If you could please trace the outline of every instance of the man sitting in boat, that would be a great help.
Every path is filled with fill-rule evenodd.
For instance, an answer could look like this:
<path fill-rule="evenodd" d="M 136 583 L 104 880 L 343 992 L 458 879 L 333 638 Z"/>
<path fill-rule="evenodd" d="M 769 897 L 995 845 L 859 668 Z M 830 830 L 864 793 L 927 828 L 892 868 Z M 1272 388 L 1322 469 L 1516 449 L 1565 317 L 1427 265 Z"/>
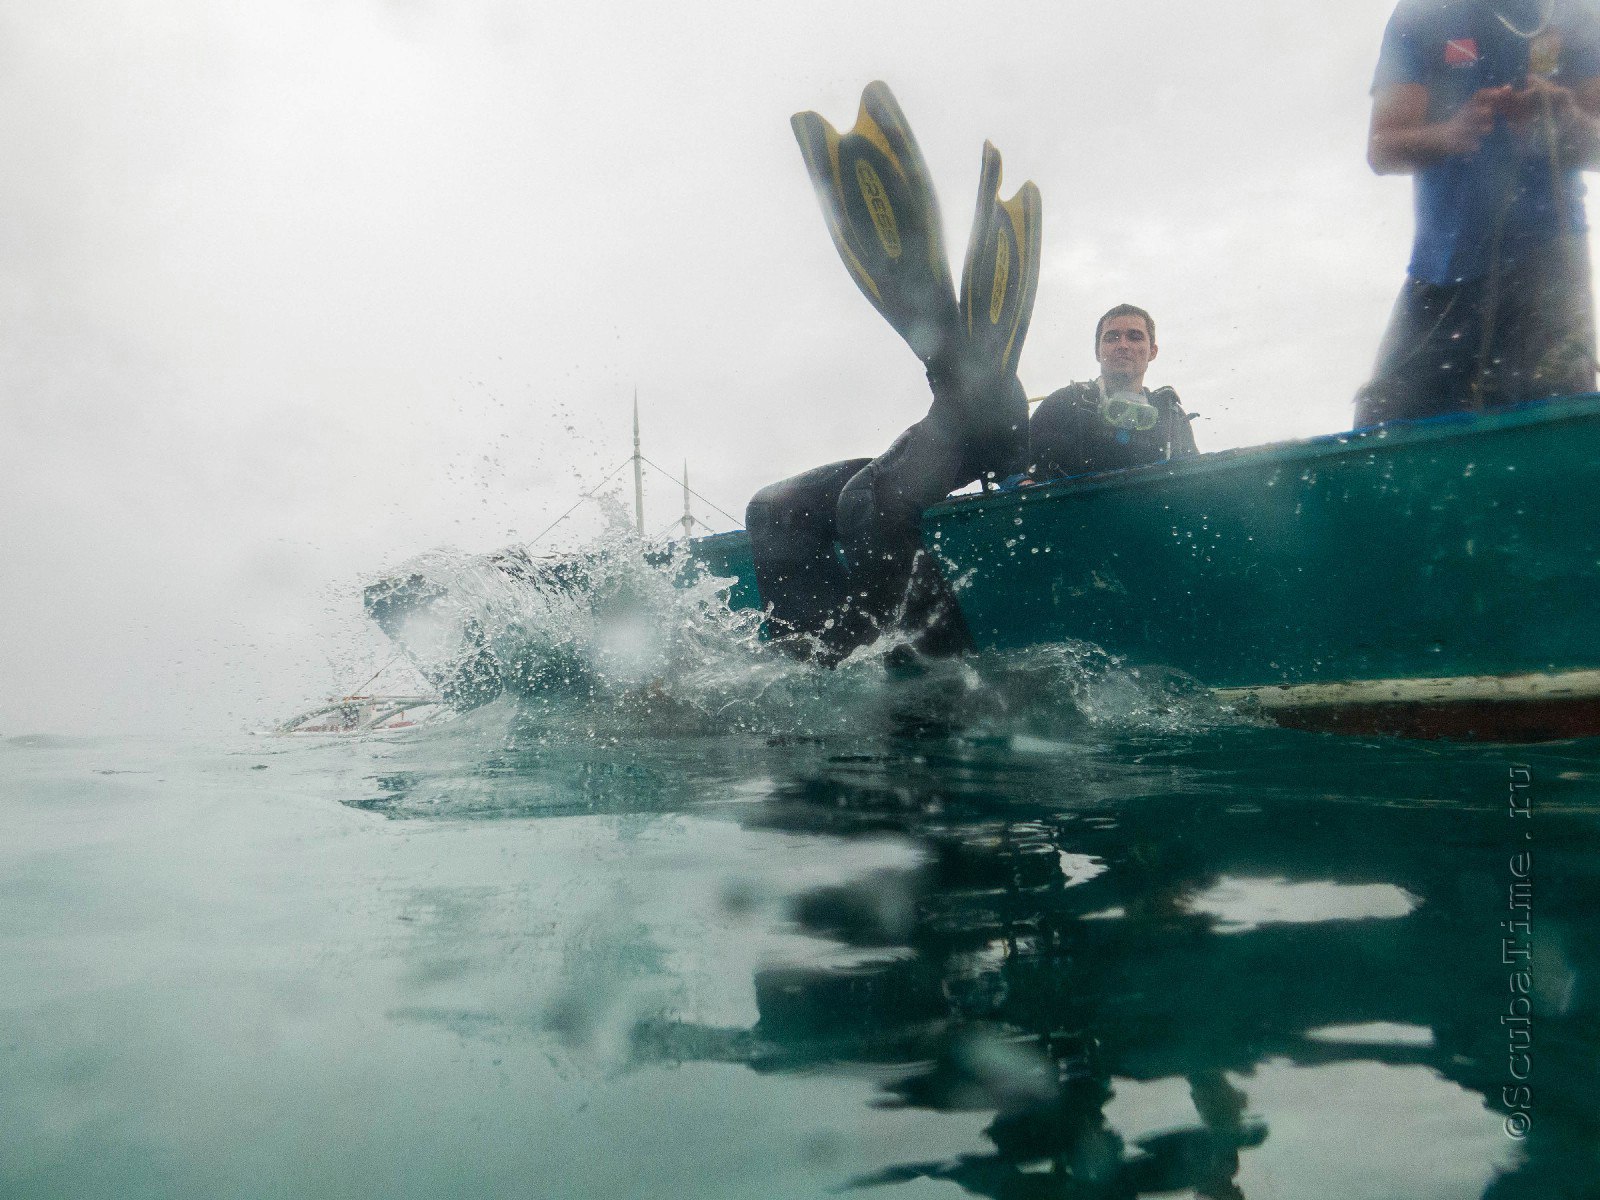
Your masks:
<path fill-rule="evenodd" d="M 915 554 L 921 511 L 958 485 L 987 471 L 993 479 L 1019 456 L 1014 424 L 995 419 L 1021 407 L 1021 389 L 1013 376 L 996 390 L 1011 397 L 1009 408 L 992 396 L 977 398 L 937 370 L 929 371 L 936 399 L 930 414 L 877 460 L 853 459 L 817 468 L 761 490 L 746 511 L 758 586 L 770 607 L 768 628 L 792 651 L 834 661 L 873 635 L 897 604 L 902 608 L 901 624 L 918 632 L 917 648 L 936 655 L 963 649 L 968 638 L 945 582 L 931 559 Z M 1102 372 L 1097 379 L 1058 390 L 1041 402 L 1028 427 L 1030 481 L 1133 467 L 1197 453 L 1195 439 L 1176 392 L 1169 387 L 1152 392 L 1143 387 L 1147 368 L 1158 352 L 1153 318 L 1144 309 L 1121 303 L 1098 320 L 1094 344 Z M 915 573 L 863 569 L 864 554 L 852 548 L 881 538 L 883 496 L 899 502 L 894 528 L 903 535 L 893 554 L 917 566 Z M 972 464 L 951 471 L 945 460 Z M 973 413 L 989 414 L 987 423 L 976 420 Z"/>
<path fill-rule="evenodd" d="M 1139 466 L 1197 453 L 1195 439 L 1176 392 L 1167 386 L 1153 392 L 1143 387 L 1148 366 L 1158 355 L 1154 321 L 1148 312 L 1131 304 L 1118 304 L 1098 320 L 1093 347 L 1102 371 L 1097 379 L 1068 385 L 1043 399 L 1030 420 L 1031 481 Z"/>
<path fill-rule="evenodd" d="M 1600 167 L 1600 17 L 1592 4 L 1571 0 L 1401 0 L 1386 28 L 1375 79 L 1367 159 L 1379 174 L 1406 173 L 1415 176 L 1416 232 L 1407 275 L 1380 348 L 1373 378 L 1357 395 L 1356 426 L 1594 391 L 1595 328 L 1581 170 Z"/>

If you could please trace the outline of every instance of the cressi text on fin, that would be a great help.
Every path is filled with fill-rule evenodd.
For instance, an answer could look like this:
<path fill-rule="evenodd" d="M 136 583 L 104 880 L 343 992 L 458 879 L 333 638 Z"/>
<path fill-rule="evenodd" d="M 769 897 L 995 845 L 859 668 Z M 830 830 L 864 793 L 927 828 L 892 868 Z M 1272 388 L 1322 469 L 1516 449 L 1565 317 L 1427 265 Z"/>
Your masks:
<path fill-rule="evenodd" d="M 838 253 L 863 293 L 925 363 L 937 357 L 958 334 L 958 308 L 943 240 L 938 204 L 923 157 L 903 114 L 886 84 L 876 81 L 865 88 L 855 126 L 843 135 L 816 112 L 797 113 L 791 121 Z"/>

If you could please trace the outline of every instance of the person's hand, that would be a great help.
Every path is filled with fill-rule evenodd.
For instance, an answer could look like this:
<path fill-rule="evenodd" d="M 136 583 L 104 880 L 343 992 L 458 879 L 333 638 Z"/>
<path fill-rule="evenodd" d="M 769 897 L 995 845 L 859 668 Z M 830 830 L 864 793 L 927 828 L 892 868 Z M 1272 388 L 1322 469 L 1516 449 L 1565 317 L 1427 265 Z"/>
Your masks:
<path fill-rule="evenodd" d="M 1449 120 L 1441 124 L 1442 147 L 1449 155 L 1469 155 L 1477 152 L 1485 138 L 1492 132 L 1497 118 L 1516 106 L 1518 93 L 1509 84 L 1496 87 L 1481 89 L 1474 93 Z"/>
<path fill-rule="evenodd" d="M 1559 85 L 1539 76 L 1530 76 L 1526 87 L 1512 93 L 1502 107 L 1508 121 L 1519 125 L 1543 114 L 1547 108 L 1558 129 L 1567 127 L 1579 112 L 1576 97 L 1572 89 Z"/>

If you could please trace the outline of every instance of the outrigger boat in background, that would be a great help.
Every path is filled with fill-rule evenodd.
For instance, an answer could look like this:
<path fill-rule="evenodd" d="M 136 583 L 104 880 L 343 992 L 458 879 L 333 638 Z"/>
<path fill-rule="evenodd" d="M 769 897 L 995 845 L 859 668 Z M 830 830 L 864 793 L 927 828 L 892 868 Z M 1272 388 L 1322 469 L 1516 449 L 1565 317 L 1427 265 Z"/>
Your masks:
<path fill-rule="evenodd" d="M 1184 671 L 1230 704 L 1288 726 L 1349 733 L 1522 742 L 1600 734 L 1600 395 L 1404 423 L 951 499 L 926 514 L 923 540 L 947 571 L 979 650 L 1002 650 L 1068 640 L 1090 641 L 1134 667 L 1157 664 Z M 709 575 L 725 579 L 731 609 L 760 608 L 747 536 L 737 531 L 689 540 L 685 581 Z M 405 614 L 439 601 L 435 585 L 404 575 L 367 588 L 367 610 L 402 645 Z M 557 582 L 582 571 L 581 556 L 544 561 L 499 555 L 500 572 Z M 460 669 L 471 683 L 496 667 L 482 646 Z M 456 697 L 475 695 L 457 682 Z"/>
<path fill-rule="evenodd" d="M 346 735 L 410 729 L 439 720 L 452 711 L 438 695 L 381 696 L 352 695 L 315 707 L 279 725 L 273 732 L 280 735 L 308 735 L 313 734 Z"/>

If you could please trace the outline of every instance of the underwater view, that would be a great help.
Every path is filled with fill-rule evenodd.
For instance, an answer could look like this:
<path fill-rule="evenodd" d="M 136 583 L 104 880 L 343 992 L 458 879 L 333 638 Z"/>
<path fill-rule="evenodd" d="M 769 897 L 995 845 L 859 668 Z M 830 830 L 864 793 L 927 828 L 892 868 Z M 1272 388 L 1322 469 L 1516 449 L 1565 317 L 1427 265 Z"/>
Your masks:
<path fill-rule="evenodd" d="M 1574 1197 L 1598 1194 L 1600 753 L 1590 741 L 1521 748 L 1390 741 L 1284 731 L 1223 710 L 1180 676 L 1136 671 L 1088 646 L 1062 645 L 886 672 L 881 644 L 828 671 L 774 653 L 752 622 L 619 541 L 593 553 L 585 579 L 513 593 L 476 586 L 476 647 L 513 666 L 502 694 L 448 719 L 358 737 L 249 735 L 227 743 L 11 735 L 0 743 L 6 837 L 0 845 L 0 1196 L 57 1196 L 990 1197 Z M 473 566 L 434 560 L 459 585 Z"/>

